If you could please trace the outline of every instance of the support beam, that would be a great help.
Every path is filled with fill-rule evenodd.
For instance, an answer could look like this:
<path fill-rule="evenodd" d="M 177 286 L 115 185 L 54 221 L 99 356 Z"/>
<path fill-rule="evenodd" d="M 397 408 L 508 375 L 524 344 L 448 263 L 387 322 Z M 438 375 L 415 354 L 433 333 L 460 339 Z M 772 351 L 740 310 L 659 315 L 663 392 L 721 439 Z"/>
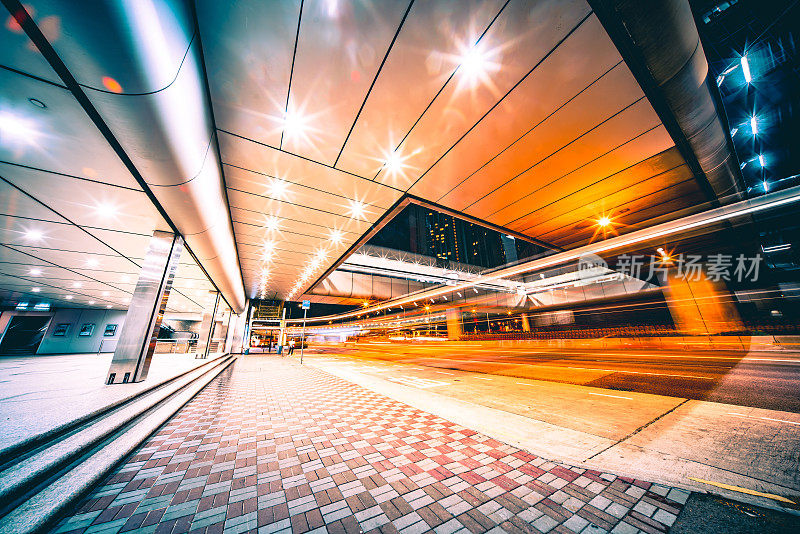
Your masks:
<path fill-rule="evenodd" d="M 204 313 L 200 329 L 197 350 L 197 358 L 204 359 L 208 357 L 214 329 L 217 311 L 220 299 L 220 293 L 215 291 L 208 292 L 213 295 L 213 304 L 210 310 L 207 309 Z"/>
<path fill-rule="evenodd" d="M 114 384 L 144 381 L 147 376 L 173 280 L 183 246 L 183 241 L 180 236 L 168 232 L 156 231 L 152 236 L 112 361 L 107 378 L 107 384 Z"/>

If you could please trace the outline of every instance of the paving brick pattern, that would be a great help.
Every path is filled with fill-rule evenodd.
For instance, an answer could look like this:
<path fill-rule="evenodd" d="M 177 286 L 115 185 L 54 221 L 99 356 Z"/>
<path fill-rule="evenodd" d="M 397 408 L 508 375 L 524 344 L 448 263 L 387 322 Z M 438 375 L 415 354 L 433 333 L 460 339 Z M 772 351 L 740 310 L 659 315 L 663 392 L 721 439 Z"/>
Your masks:
<path fill-rule="evenodd" d="M 243 357 L 201 392 L 74 509 L 76 514 L 63 520 L 55 529 L 61 533 L 128 533 L 353 532 L 433 532 L 447 534 L 455 532 L 662 533 L 668 530 L 688 497 L 686 492 L 637 480 L 554 463 L 323 372 L 274 357 Z"/>

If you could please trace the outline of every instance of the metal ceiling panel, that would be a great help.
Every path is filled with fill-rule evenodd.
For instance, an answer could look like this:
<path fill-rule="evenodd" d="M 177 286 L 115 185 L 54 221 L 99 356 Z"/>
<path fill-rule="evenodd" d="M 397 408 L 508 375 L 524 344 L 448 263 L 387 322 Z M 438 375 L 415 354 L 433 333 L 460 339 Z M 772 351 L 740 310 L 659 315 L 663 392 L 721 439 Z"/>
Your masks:
<path fill-rule="evenodd" d="M 496 0 L 482 2 L 458 0 L 446 0 L 434 2 L 415 2 L 381 71 L 337 163 L 336 167 L 364 177 L 374 177 L 382 167 L 388 155 L 399 143 L 457 67 L 462 54 L 475 42 L 504 5 L 504 1 Z"/>
<path fill-rule="evenodd" d="M 19 188 L 43 203 L 77 225 L 110 230 L 127 231 L 134 228 L 141 233 L 151 235 L 154 230 L 162 230 L 169 231 L 169 227 L 143 192 L 96 182 L 29 169 L 16 167 L 0 163 L 0 174 Z M 79 196 L 74 193 L 80 191 Z"/>
<path fill-rule="evenodd" d="M 515 200 L 532 191 L 546 186 L 553 181 L 572 172 L 630 139 L 659 125 L 659 120 L 646 100 L 641 100 L 613 115 L 603 122 L 589 127 L 590 131 L 585 128 L 589 125 L 580 125 L 568 135 L 577 136 L 565 145 L 533 142 L 514 151 L 523 151 L 527 148 L 531 157 L 528 164 L 534 167 L 517 174 L 499 174 L 508 178 L 494 181 L 501 183 L 493 191 L 484 193 L 484 188 L 478 189 L 479 180 L 492 175 L 482 173 L 471 178 L 465 185 L 472 184 L 475 191 L 472 204 L 463 211 L 485 219 Z M 665 131 L 651 143 L 640 147 L 650 151 L 636 156 L 624 166 L 631 165 L 669 148 L 675 145 Z M 578 186 L 582 183 L 570 177 L 569 182 Z M 611 174 L 606 170 L 605 175 Z"/>
<path fill-rule="evenodd" d="M 408 1 L 381 2 L 379 6 L 369 2 L 331 2 L 324 0 L 305 0 L 294 62 L 288 110 L 299 116 L 298 120 L 307 121 L 309 127 L 293 135 L 294 128 L 285 128 L 281 147 L 285 150 L 328 165 L 334 164 L 367 93 L 409 5 Z"/>
<path fill-rule="evenodd" d="M 48 249 L 80 252 L 89 255 L 103 256 L 115 253 L 103 243 L 88 236 L 79 228 L 70 224 L 45 221 L 32 221 L 28 219 L 6 216 L 0 216 L 0 243 L 11 246 L 44 247 Z"/>
<path fill-rule="evenodd" d="M 217 0 L 200 0 L 195 3 L 204 50 L 206 68 L 217 128 L 246 135 L 260 142 L 278 147 L 280 143 L 301 2 L 297 0 L 284 0 L 277 2 L 266 2 L 259 0 L 240 0 L 236 2 L 221 2 Z"/>
<path fill-rule="evenodd" d="M 392 205 L 400 196 L 402 192 L 327 166 L 238 137 L 220 133 L 220 148 L 223 162 L 238 167 L 255 171 L 264 177 L 258 178 L 259 174 L 251 175 L 249 179 L 254 180 L 254 187 L 266 187 L 272 183 L 272 176 L 288 183 L 287 196 L 292 192 L 292 183 L 318 191 L 325 190 L 341 197 L 377 206 L 385 209 Z M 235 178 L 242 175 L 226 166 L 226 178 L 229 173 Z M 290 195 L 287 200 L 293 201 Z"/>
<path fill-rule="evenodd" d="M 665 180 L 664 172 L 677 167 L 685 166 L 685 162 L 676 148 L 672 147 L 642 161 L 638 161 L 642 154 L 654 151 L 660 146 L 669 146 L 671 141 L 663 126 L 659 126 L 587 164 L 547 184 L 538 186 L 529 193 L 519 197 L 505 208 L 495 213 L 493 217 L 504 225 L 519 224 L 520 218 L 546 224 L 554 216 L 571 213 L 578 217 L 576 210 L 588 203 L 606 196 L 611 188 L 622 191 L 653 176 Z M 523 226 L 532 235 L 536 233 L 535 226 Z M 632 198 L 630 189 L 627 197 Z"/>
<path fill-rule="evenodd" d="M 597 39 L 596 21 L 588 20 L 527 78 L 498 106 L 428 172 L 411 190 L 413 194 L 427 196 L 441 202 L 451 202 L 447 194 L 483 167 L 494 164 L 494 159 L 507 157 L 506 153 L 528 138 L 542 135 L 537 131 L 546 126 L 543 121 L 562 112 L 564 108 L 577 103 L 595 105 L 594 97 L 601 95 L 620 79 L 624 84 L 631 76 L 609 39 Z M 591 55 L 581 53 L 589 46 L 596 51 Z M 485 143 L 486 138 L 496 140 L 492 143 Z M 469 202 L 461 201 L 464 206 Z M 601 100 L 600 106 L 606 106 Z"/>
<path fill-rule="evenodd" d="M 405 190 L 438 159 L 509 91 L 532 70 L 535 65 L 591 12 L 584 0 L 575 1 L 550 0 L 534 3 L 512 0 L 489 29 L 481 41 L 486 67 L 486 76 L 466 76 L 459 78 L 458 74 L 443 90 L 398 149 L 399 157 L 403 159 L 407 171 L 395 173 L 382 172 L 376 180 Z M 499 69 L 490 67 L 499 64 Z"/>
<path fill-rule="evenodd" d="M 57 215 L 51 210 L 4 181 L 0 179 L 0 198 L 4 199 L 0 205 L 0 213 L 8 215 L 38 220 L 46 220 L 50 221 L 63 222 L 63 218 Z M 7 175 L 4 164 L 0 164 L 0 178 Z"/>
<path fill-rule="evenodd" d="M 0 160 L 31 167 L 138 189 L 138 185 L 69 91 L 4 69 L 0 69 L 0 108 L 13 110 L 13 116 L 18 125 L 19 136 L 5 141 L 0 146 Z M 30 102 L 31 97 L 47 107 L 43 108 Z"/>

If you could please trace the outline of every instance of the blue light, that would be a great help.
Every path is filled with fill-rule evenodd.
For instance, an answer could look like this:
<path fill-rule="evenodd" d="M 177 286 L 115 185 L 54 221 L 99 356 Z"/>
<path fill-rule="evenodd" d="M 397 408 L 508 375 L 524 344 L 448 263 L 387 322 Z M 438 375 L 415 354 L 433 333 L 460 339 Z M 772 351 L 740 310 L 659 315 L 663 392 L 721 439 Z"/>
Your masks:
<path fill-rule="evenodd" d="M 752 132 L 754 136 L 758 134 L 758 127 L 757 120 L 755 115 L 753 115 L 750 119 L 750 124 Z"/>
<path fill-rule="evenodd" d="M 767 181 L 763 181 L 762 184 L 765 192 L 768 192 L 769 190 L 769 185 Z"/>
<path fill-rule="evenodd" d="M 745 54 L 741 59 L 741 65 L 744 77 L 747 84 L 751 83 L 752 79 L 748 60 Z"/>
<path fill-rule="evenodd" d="M 760 165 L 762 168 L 765 167 L 765 159 L 762 153 L 758 155 L 758 160 Z"/>

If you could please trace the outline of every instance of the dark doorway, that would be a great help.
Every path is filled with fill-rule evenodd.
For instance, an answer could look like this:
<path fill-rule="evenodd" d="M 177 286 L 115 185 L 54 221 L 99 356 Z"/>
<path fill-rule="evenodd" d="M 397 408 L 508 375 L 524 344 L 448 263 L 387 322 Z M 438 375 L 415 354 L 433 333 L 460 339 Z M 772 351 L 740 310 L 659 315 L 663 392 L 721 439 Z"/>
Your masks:
<path fill-rule="evenodd" d="M 0 344 L 0 354 L 9 355 L 35 354 L 44 336 L 48 324 L 50 320 L 50 316 L 13 316 L 11 320 Z"/>

